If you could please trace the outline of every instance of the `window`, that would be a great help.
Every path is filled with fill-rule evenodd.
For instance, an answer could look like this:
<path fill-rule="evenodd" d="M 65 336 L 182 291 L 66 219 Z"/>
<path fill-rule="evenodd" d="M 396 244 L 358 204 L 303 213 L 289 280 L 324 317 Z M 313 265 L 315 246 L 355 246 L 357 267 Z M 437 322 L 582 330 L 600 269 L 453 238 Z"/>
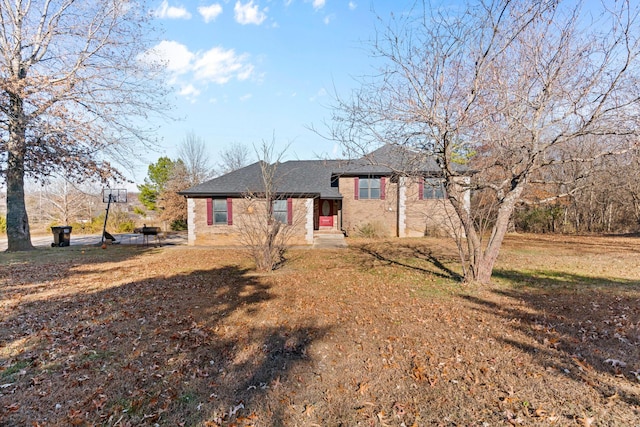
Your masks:
<path fill-rule="evenodd" d="M 419 182 L 419 200 L 437 199 L 441 199 L 445 198 L 445 194 L 444 187 L 442 179 L 434 178 L 425 178 Z"/>
<path fill-rule="evenodd" d="M 213 211 L 214 213 L 214 224 L 227 224 L 228 220 L 227 201 L 223 199 L 214 199 Z"/>
<path fill-rule="evenodd" d="M 288 217 L 287 200 L 274 200 L 273 203 L 273 218 L 277 221 L 284 224 L 288 224 Z"/>
<path fill-rule="evenodd" d="M 272 209 L 271 214 L 273 219 L 283 224 L 293 225 L 293 198 L 288 198 L 286 199 L 280 199 L 272 201 Z"/>
<path fill-rule="evenodd" d="M 232 201 L 231 197 L 226 199 L 207 199 L 207 225 L 232 225 Z"/>
<path fill-rule="evenodd" d="M 385 177 L 374 178 L 372 177 L 362 177 L 360 178 L 355 178 L 355 199 L 379 199 L 384 200 L 385 196 Z"/>

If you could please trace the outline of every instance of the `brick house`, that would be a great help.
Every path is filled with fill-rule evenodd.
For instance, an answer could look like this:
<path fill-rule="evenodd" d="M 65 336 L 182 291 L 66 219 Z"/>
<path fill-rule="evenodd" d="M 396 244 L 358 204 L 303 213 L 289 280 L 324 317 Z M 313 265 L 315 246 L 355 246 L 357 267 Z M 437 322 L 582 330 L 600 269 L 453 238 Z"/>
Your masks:
<path fill-rule="evenodd" d="M 432 158 L 419 160 L 404 149 L 386 145 L 358 160 L 316 160 L 279 162 L 276 169 L 276 197 L 272 207 L 274 217 L 291 228 L 291 244 L 312 244 L 317 233 L 339 233 L 349 235 L 371 233 L 391 237 L 411 237 L 450 234 L 455 223 L 453 210 L 446 199 L 438 166 Z M 193 245 L 233 245 L 239 243 L 239 229 L 254 213 L 250 201 L 264 191 L 261 163 L 257 162 L 243 168 L 213 179 L 181 192 L 188 200 L 188 244 Z"/>

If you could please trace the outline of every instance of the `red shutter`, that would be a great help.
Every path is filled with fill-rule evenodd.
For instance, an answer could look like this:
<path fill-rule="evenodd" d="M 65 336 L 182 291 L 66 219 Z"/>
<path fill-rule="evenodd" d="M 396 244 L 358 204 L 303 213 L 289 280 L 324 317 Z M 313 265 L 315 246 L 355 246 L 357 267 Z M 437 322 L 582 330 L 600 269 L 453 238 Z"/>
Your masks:
<path fill-rule="evenodd" d="M 288 198 L 287 201 L 287 221 L 288 225 L 292 225 L 293 219 L 293 203 L 292 198 Z"/>
<path fill-rule="evenodd" d="M 418 183 L 418 196 L 419 200 L 424 200 L 424 178 L 420 177 Z"/>
<path fill-rule="evenodd" d="M 359 179 L 360 178 L 356 177 L 354 179 L 354 199 L 357 200 L 359 199 Z"/>
<path fill-rule="evenodd" d="M 207 220 L 207 225 L 213 225 L 213 201 L 211 198 L 207 198 L 206 200 Z"/>
<path fill-rule="evenodd" d="M 233 225 L 233 221 L 232 202 L 232 198 L 227 198 L 227 224 L 229 225 Z"/>
<path fill-rule="evenodd" d="M 380 180 L 380 198 L 381 200 L 385 200 L 385 193 L 386 193 L 385 189 L 386 185 L 385 187 L 386 182 L 385 177 L 381 177 Z"/>

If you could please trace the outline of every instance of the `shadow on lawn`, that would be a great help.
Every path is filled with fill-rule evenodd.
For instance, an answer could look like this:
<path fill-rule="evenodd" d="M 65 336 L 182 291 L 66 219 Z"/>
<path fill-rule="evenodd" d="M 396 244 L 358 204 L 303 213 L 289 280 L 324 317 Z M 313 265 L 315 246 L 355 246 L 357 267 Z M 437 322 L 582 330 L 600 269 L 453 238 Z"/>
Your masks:
<path fill-rule="evenodd" d="M 416 245 L 400 244 L 396 242 L 392 244 L 365 244 L 353 247 L 379 261 L 418 271 L 439 277 L 458 281 L 462 281 L 462 276 L 448 267 L 445 263 L 451 261 L 451 256 L 436 254 L 430 249 Z M 415 264 L 409 263 L 409 260 L 415 261 Z"/>
<path fill-rule="evenodd" d="M 326 328 L 315 327 L 311 321 L 305 324 L 291 324 L 272 319 L 267 324 L 253 320 L 273 297 L 269 286 L 238 267 L 224 267 L 168 277 L 138 281 L 92 294 L 81 294 L 20 305 L 11 317 L 0 322 L 0 383 L 9 385 L 0 390 L 0 425 L 29 425 L 44 422 L 48 425 L 194 425 L 208 421 L 223 424 L 250 419 L 255 410 L 271 414 L 271 420 L 260 419 L 268 425 L 284 425 L 287 403 L 270 393 L 287 381 L 292 367 L 313 362 L 306 355 L 309 344 L 326 333 Z M 5 350 L 20 347 L 10 357 Z"/>
<path fill-rule="evenodd" d="M 117 263 L 129 259 L 134 259 L 142 256 L 149 252 L 157 251 L 158 249 L 147 246 L 116 245 L 103 249 L 96 245 L 90 246 L 74 246 L 62 248 L 37 248 L 33 251 L 17 252 L 0 252 L 0 284 L 5 282 L 13 286 L 21 286 L 45 282 L 68 277 L 76 274 L 75 269 L 84 265 L 92 265 L 106 263 Z M 112 265 L 108 265 L 108 269 L 103 270 L 106 276 L 114 272 Z"/>
<path fill-rule="evenodd" d="M 640 372 L 640 308 L 637 303 L 640 292 L 640 282 L 591 277 L 562 272 L 536 272 L 529 274 L 508 270 L 496 270 L 494 277 L 508 280 L 513 287 L 492 290 L 499 298 L 489 300 L 470 295 L 462 295 L 475 309 L 503 317 L 506 327 L 532 338 L 521 342 L 515 338 L 506 338 L 506 334 L 496 335 L 497 340 L 528 353 L 543 367 L 573 380 L 587 383 L 604 397 L 617 396 L 630 405 L 640 405 L 640 387 L 633 371 Z"/>

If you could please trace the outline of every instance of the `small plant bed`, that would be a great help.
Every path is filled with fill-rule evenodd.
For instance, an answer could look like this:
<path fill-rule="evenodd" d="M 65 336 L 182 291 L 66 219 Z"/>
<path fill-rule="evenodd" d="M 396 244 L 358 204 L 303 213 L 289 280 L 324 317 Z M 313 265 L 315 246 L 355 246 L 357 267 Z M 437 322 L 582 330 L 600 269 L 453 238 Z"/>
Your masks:
<path fill-rule="evenodd" d="M 640 415 L 640 238 L 508 236 L 490 286 L 460 285 L 454 247 L 445 239 L 351 240 L 347 250 L 291 250 L 283 267 L 269 274 L 258 274 L 242 251 L 186 247 L 147 249 L 116 247 L 63 251 L 47 250 L 33 257 L 0 253 L 0 425 L 59 426 L 303 426 L 423 426 L 544 425 L 563 426 L 636 425 Z"/>

